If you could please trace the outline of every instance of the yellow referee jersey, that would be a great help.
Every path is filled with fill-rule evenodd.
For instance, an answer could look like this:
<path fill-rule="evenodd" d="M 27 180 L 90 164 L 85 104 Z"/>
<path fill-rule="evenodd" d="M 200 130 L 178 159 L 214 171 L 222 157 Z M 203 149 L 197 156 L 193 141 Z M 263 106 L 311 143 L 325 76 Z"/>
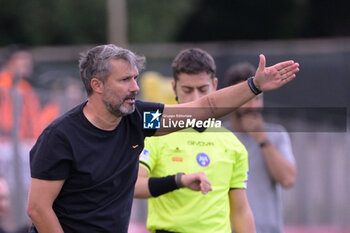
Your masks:
<path fill-rule="evenodd" d="M 156 230 L 164 230 L 185 233 L 201 233 L 205 232 L 226 233 L 231 232 L 229 197 L 228 193 L 231 188 L 246 188 L 248 176 L 248 155 L 244 146 L 236 137 L 233 133 L 224 128 L 214 129 L 216 132 L 209 132 L 213 129 L 207 129 L 202 133 L 190 128 L 163 136 L 146 138 L 145 147 L 140 156 L 140 165 L 146 168 L 149 172 L 149 177 L 161 177 L 175 174 L 179 172 L 183 172 L 187 174 L 201 171 L 205 172 L 211 183 L 213 190 L 206 195 L 186 188 L 179 189 L 148 200 L 148 210 L 147 227 L 152 233 Z"/>

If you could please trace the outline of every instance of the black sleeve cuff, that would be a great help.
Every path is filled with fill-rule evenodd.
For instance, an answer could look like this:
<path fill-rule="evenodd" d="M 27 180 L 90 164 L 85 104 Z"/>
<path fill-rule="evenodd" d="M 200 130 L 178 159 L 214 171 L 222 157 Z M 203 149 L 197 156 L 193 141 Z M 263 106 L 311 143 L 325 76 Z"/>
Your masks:
<path fill-rule="evenodd" d="M 166 193 L 170 192 L 179 188 L 176 183 L 175 179 L 175 175 L 169 175 L 171 176 L 161 177 L 153 177 L 149 178 L 148 187 L 149 185 L 149 190 L 152 196 L 155 197 L 159 196 Z"/>

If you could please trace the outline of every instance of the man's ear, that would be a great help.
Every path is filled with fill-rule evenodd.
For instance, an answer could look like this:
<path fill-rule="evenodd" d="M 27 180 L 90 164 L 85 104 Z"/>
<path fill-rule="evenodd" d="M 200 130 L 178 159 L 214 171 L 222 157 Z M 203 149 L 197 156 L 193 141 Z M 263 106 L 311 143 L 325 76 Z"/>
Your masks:
<path fill-rule="evenodd" d="M 217 90 L 218 82 L 218 78 L 216 77 L 214 77 L 212 81 L 213 83 L 214 90 Z"/>
<path fill-rule="evenodd" d="M 177 96 L 176 89 L 176 81 L 174 80 L 172 80 L 171 85 L 172 85 L 172 89 L 173 89 L 175 95 Z"/>
<path fill-rule="evenodd" d="M 92 78 L 90 83 L 91 85 L 92 90 L 93 88 L 93 92 L 95 92 L 101 94 L 103 91 L 103 83 L 100 79 L 96 78 Z"/>
<path fill-rule="evenodd" d="M 176 81 L 174 80 L 172 80 L 171 84 L 175 95 L 175 99 L 178 103 L 178 98 L 176 88 Z"/>

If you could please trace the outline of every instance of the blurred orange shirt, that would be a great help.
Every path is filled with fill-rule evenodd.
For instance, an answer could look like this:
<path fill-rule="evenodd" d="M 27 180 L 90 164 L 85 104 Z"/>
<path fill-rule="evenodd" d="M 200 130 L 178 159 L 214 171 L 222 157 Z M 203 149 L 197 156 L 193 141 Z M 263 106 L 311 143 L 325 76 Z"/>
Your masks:
<path fill-rule="evenodd" d="M 27 81 L 22 79 L 14 86 L 13 74 L 7 71 L 2 71 L 0 74 L 0 136 L 11 136 L 14 125 L 14 110 L 13 91 L 16 90 L 20 97 L 21 108 L 19 110 L 20 115 L 18 119 L 19 124 L 18 127 L 18 137 L 21 139 L 35 139 L 39 136 L 43 129 L 59 115 L 60 110 L 58 105 L 52 103 L 47 105 L 42 110 L 40 102 L 33 89 Z"/>

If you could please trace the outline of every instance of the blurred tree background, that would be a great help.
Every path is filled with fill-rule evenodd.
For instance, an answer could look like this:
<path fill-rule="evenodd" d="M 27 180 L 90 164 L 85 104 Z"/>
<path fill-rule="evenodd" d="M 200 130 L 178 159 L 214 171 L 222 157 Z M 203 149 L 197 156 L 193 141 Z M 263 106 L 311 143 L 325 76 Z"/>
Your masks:
<path fill-rule="evenodd" d="M 221 40 L 277 39 L 319 37 L 327 37 L 346 36 L 350 35 L 350 17 L 347 12 L 350 6 L 350 1 L 310 0 L 266 0 L 262 1 L 222 0 L 215 1 L 215 5 L 211 0 L 202 0 L 200 5 L 197 6 L 194 14 L 190 15 L 185 24 L 180 30 L 177 36 L 177 41 L 199 41 L 204 40 L 208 41 Z"/>
<path fill-rule="evenodd" d="M 350 7 L 350 1 L 308 0 L 266 0 L 262 1 L 224 0 L 179 0 L 175 1 L 161 0 L 127 0 L 128 12 L 128 39 L 130 43 L 157 42 L 182 42 L 264 39 L 307 38 L 316 37 L 334 37 L 350 35 L 350 16 L 347 12 Z M 47 45 L 107 43 L 107 0 L 29 0 L 0 0 L 0 46 L 16 43 L 26 44 L 30 46 Z"/>
<path fill-rule="evenodd" d="M 91 43 L 102 42 L 106 41 L 106 5 L 105 1 L 85 0 L 72 1 L 68 0 L 29 0 L 0 0 L 0 45 L 18 43 L 31 46 L 44 45 L 55 45 L 70 44 Z"/>

